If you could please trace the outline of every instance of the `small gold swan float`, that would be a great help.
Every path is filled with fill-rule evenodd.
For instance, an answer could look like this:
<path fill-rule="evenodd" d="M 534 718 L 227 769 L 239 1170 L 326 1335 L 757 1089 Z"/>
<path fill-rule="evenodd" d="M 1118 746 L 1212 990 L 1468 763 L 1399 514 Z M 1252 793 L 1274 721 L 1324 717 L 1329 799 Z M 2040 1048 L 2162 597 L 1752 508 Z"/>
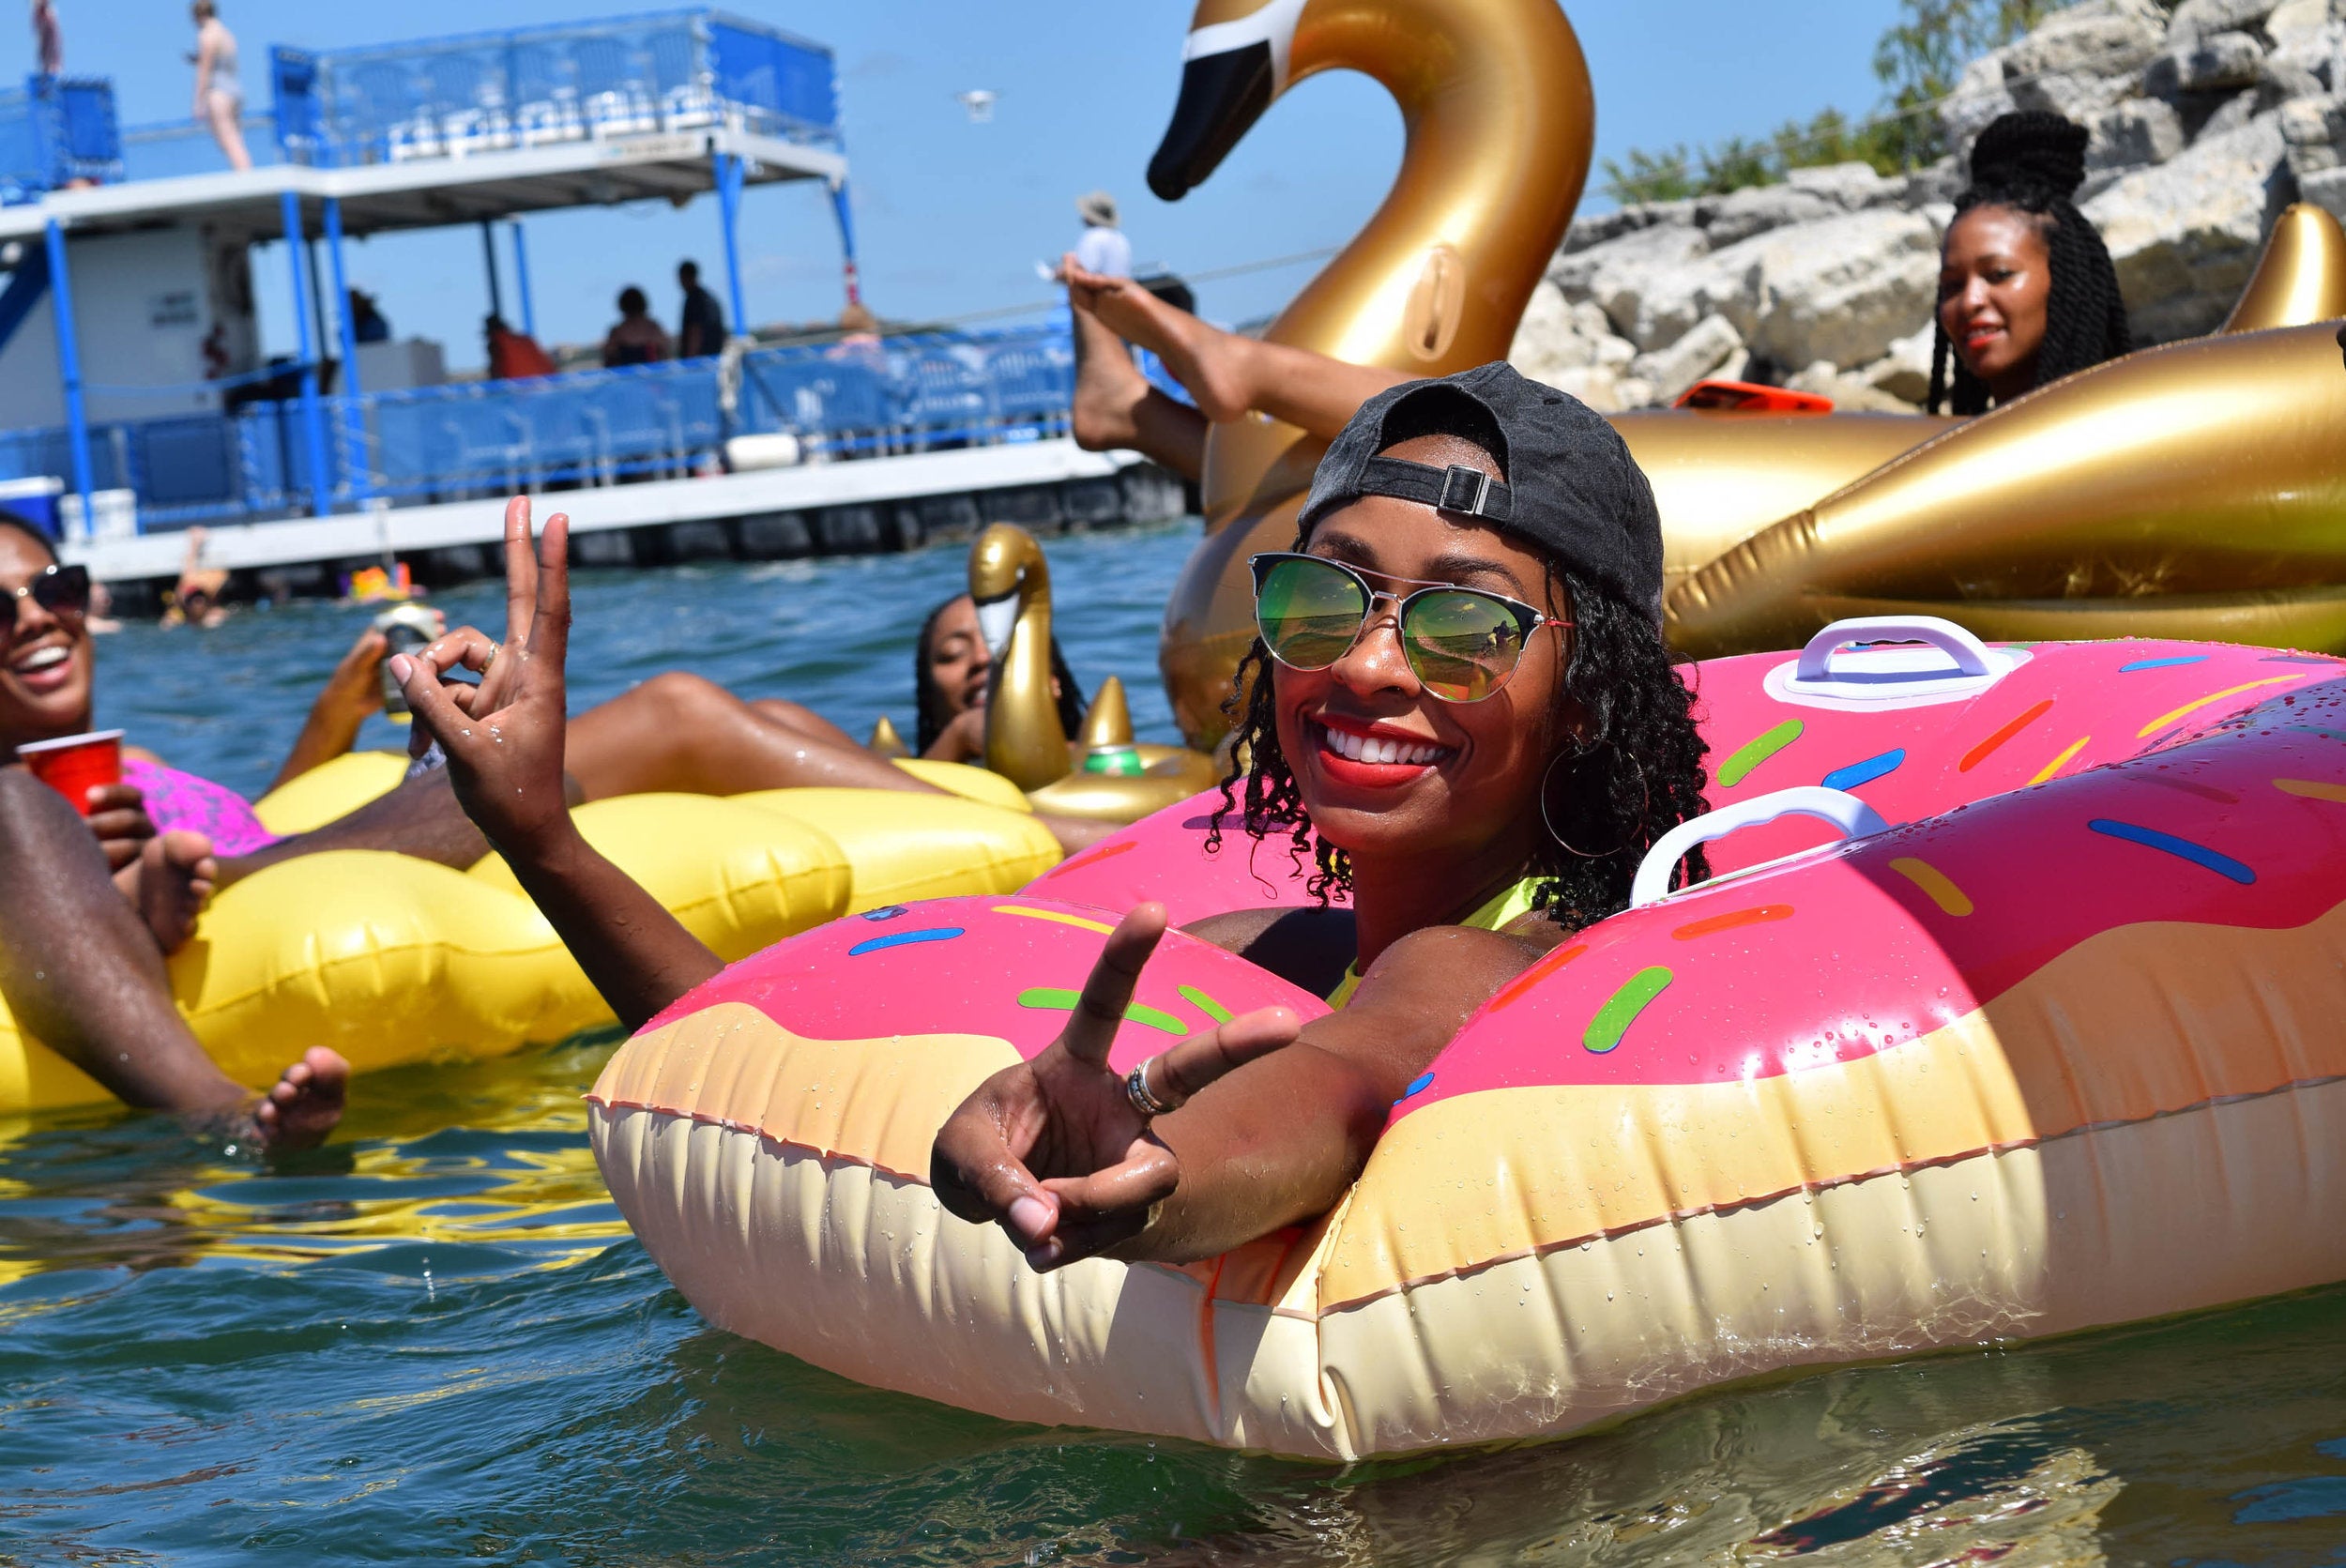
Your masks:
<path fill-rule="evenodd" d="M 1216 784 L 1221 775 L 1210 756 L 1181 748 L 1135 744 L 1127 700 L 1120 677 L 1110 675 L 1096 693 L 1073 748 L 1059 715 L 1052 670 L 1052 601 L 1048 569 L 1042 548 L 1029 533 L 1013 525 L 996 523 L 981 532 L 970 549 L 967 584 L 993 662 L 985 725 L 984 766 L 1022 788 L 1037 813 L 1126 823 Z"/>

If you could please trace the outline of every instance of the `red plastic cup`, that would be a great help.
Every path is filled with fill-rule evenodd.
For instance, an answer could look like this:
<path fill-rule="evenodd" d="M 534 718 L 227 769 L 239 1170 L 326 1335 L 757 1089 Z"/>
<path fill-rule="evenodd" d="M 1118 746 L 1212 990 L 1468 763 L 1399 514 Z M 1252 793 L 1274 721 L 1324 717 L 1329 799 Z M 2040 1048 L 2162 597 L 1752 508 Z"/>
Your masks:
<path fill-rule="evenodd" d="M 62 794 L 84 817 L 90 814 L 89 791 L 96 787 L 118 784 L 122 779 L 120 743 L 124 731 L 114 729 L 20 745 L 16 754 L 34 775 Z"/>

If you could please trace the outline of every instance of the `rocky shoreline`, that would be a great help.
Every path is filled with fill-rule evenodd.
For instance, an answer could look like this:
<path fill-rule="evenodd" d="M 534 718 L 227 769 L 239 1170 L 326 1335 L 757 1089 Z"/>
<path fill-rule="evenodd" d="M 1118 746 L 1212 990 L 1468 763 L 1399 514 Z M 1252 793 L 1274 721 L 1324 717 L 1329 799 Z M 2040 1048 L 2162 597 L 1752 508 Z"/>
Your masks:
<path fill-rule="evenodd" d="M 1964 178 L 1958 156 L 1907 175 L 1883 176 L 1863 162 L 1792 171 L 1783 182 L 1709 197 L 1627 206 L 1576 221 L 1526 311 L 1510 356 L 1516 367 L 1607 412 L 1666 404 L 1704 377 L 1754 379 L 1829 394 L 1842 408 L 1912 411 L 1927 394 L 1940 241 Z M 2089 174 L 2079 203 L 2110 246 L 2138 344 L 2204 334 L 2222 323 L 2247 280 L 2273 221 L 2291 202 L 2308 201 L 2346 219 L 2346 0 L 2185 0 L 2171 10 L 2150 0 L 2080 0 L 2021 38 L 1970 64 L 1955 93 L 1935 109 L 1949 145 L 1964 150 L 1988 121 L 2012 109 L 2053 109 L 2090 128 Z"/>

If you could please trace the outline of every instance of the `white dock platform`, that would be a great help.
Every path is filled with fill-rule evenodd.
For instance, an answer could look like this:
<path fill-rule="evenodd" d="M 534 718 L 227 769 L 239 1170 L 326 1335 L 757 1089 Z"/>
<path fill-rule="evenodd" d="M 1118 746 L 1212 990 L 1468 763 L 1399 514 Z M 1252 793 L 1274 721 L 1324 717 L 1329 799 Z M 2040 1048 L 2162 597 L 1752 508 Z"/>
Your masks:
<path fill-rule="evenodd" d="M 1044 529 L 1160 520 L 1180 512 L 1179 483 L 1130 452 L 1089 453 L 1064 438 L 549 493 L 537 499 L 538 518 L 565 510 L 571 520 L 575 556 L 592 564 L 628 564 L 640 530 L 681 540 L 683 555 L 782 556 L 902 548 L 998 518 Z M 460 559 L 501 540 L 504 496 L 210 527 L 204 552 L 205 565 L 242 572 L 460 553 Z M 187 546 L 183 531 L 68 542 L 63 554 L 113 583 L 169 581 L 179 573 Z M 472 570 L 498 570 L 492 557 Z"/>

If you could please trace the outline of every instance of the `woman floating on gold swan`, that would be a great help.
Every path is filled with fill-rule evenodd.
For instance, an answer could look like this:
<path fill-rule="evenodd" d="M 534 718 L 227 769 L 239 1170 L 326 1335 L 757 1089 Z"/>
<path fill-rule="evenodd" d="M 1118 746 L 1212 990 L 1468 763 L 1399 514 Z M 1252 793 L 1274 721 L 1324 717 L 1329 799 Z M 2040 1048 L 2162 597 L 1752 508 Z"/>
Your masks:
<path fill-rule="evenodd" d="M 2300 333 L 2153 349 L 2072 378 L 1905 455 L 1945 423 L 1896 416 L 1622 415 L 1615 420 L 1655 485 L 1668 546 L 1673 638 L 1700 654 L 1797 641 L 1879 583 L 1881 600 L 1952 617 L 1988 635 L 2095 635 L 2140 632 L 2346 647 L 2346 597 L 2302 587 L 2336 573 L 2301 551 L 2338 511 L 2320 449 L 2346 445 L 2346 412 L 2333 359 L 2303 351 Z M 1078 434 L 1089 444 L 1130 444 L 1200 475 L 1208 533 L 1168 603 L 1161 658 L 1178 720 L 1195 740 L 1221 733 L 1220 701 L 1245 639 L 1244 558 L 1291 538 L 1293 510 L 1320 443 L 1364 397 L 1394 382 L 1501 357 L 1585 178 L 1592 110 L 1586 69 L 1568 23 L 1547 0 L 1434 5 L 1433 0 L 1205 0 L 1193 20 L 1179 105 L 1150 173 L 1152 190 L 1171 200 L 1201 181 L 1281 91 L 1323 69 L 1358 69 L 1388 86 L 1402 108 L 1409 139 L 1395 186 L 1367 226 L 1256 343 L 1229 338 L 1125 289 L 1073 273 L 1079 350 Z M 2346 239 L 2324 213 L 2299 207 L 2286 216 L 2227 331 L 2280 327 L 2346 312 Z M 1848 525 L 1779 544 L 1767 569 L 1789 562 L 1845 596 L 1784 606 L 1744 571 L 1687 581 L 1786 514 L 1839 487 L 1831 506 L 1869 495 L 1868 527 L 1893 514 L 1905 524 L 1898 547 L 1855 551 Z M 2101 480 L 2118 467 L 2156 475 L 2161 535 L 2238 533 L 2247 518 L 2289 520 L 2288 542 L 2258 525 L 2263 564 L 2195 578 L 2164 544 L 2141 554 L 2125 541 L 2141 510 Z M 1974 480 L 1995 475 L 2008 529 L 2072 575 L 2018 572 L 1995 602 L 1981 602 L 1976 550 L 1961 570 L 1928 571 L 1937 545 L 1981 518 Z M 1197 396 L 1197 415 L 1127 380 L 1116 330 L 1155 348 Z M 2196 384 L 2188 419 L 2162 417 L 2167 359 L 2189 352 Z"/>

